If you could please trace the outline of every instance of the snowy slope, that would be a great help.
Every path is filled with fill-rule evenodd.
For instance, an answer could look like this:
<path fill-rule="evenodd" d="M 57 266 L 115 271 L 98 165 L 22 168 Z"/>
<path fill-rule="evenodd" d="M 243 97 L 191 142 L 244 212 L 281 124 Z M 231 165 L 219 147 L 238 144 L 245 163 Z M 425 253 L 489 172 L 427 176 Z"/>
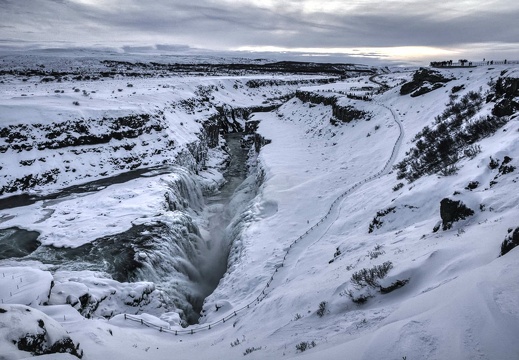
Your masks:
<path fill-rule="evenodd" d="M 282 353 L 295 355 L 297 343 L 314 341 L 318 345 L 305 353 L 310 358 L 335 358 L 345 354 L 358 359 L 401 358 L 513 358 L 518 350 L 512 335 L 517 329 L 517 312 L 511 304 L 517 304 L 513 265 L 514 252 L 498 259 L 500 246 L 509 228 L 517 226 L 517 198 L 510 195 L 515 193 L 517 173 L 509 174 L 491 189 L 489 183 L 498 173 L 488 168 L 489 158 L 517 157 L 517 123 L 514 119 L 495 135 L 480 142 L 482 152 L 472 160 L 461 160 L 458 175 L 448 177 L 428 176 L 397 191 L 391 190 L 398 182 L 392 173 L 358 187 L 338 204 L 339 209 L 331 212 L 332 222 L 328 219 L 290 250 L 285 261 L 286 251 L 294 240 L 319 221 L 335 198 L 357 182 L 378 172 L 390 156 L 393 144 L 398 136 L 397 126 L 384 105 L 392 109 L 403 126 L 404 140 L 399 159 L 410 146 L 413 135 L 443 111 L 452 86 L 465 84 L 465 92 L 488 88 L 489 79 L 497 78 L 504 69 L 481 69 L 452 71 L 457 80 L 440 89 L 414 99 L 399 95 L 396 88 L 376 97 L 372 103 L 356 105 L 361 109 L 366 105 L 373 115 L 369 122 L 356 122 L 335 127 L 329 124 L 330 108 L 291 101 L 278 110 L 278 114 L 256 115 L 261 120 L 260 133 L 273 142 L 262 149 L 260 160 L 266 174 L 261 196 L 251 208 L 256 219 L 246 231 L 246 247 L 243 265 L 233 270 L 209 299 L 215 301 L 231 298 L 237 293 L 240 300 L 253 298 L 274 273 L 273 288 L 253 312 L 238 320 L 244 334 L 254 337 L 253 345 L 267 347 L 257 358 L 275 357 Z M 348 293 L 359 295 L 350 280 L 352 274 L 362 269 L 369 269 L 390 260 L 392 267 L 382 285 L 387 287 L 398 280 L 410 282 L 386 296 L 373 291 L 365 304 L 354 304 Z M 457 196 L 476 210 L 476 215 L 457 224 L 450 230 L 433 234 L 433 229 L 440 220 L 439 208 L 442 198 L 452 196 L 455 191 L 461 192 Z M 376 213 L 394 206 L 397 212 L 388 214 L 381 228 L 370 234 L 369 225 Z M 477 179 L 482 186 L 474 191 L 464 190 L 468 183 Z M 322 300 L 327 303 L 325 315 L 321 319 L 316 313 Z M 247 325 L 256 323 L 261 316 L 262 331 Z M 488 113 L 493 103 L 480 110 L 482 115 Z M 277 273 L 272 269 L 282 261 L 283 267 Z"/>
<path fill-rule="evenodd" d="M 517 117 L 512 116 L 510 121 L 493 135 L 478 141 L 482 151 L 472 159 L 463 158 L 457 163 L 458 171 L 452 176 L 427 175 L 411 183 L 397 179 L 392 167 L 414 146 L 413 137 L 426 125 L 433 125 L 435 116 L 442 114 L 454 86 L 464 85 L 460 96 L 472 91 L 487 92 L 490 81 L 502 76 L 516 77 L 519 69 L 500 67 L 444 70 L 445 76 L 456 78 L 439 89 L 414 98 L 399 94 L 400 84 L 411 79 L 413 72 L 385 74 L 374 79 L 391 87 L 381 95 L 373 92 L 378 86 L 366 77 L 320 86 L 305 87 L 300 90 L 339 97 L 341 106 L 350 106 L 369 115 L 364 119 L 331 124 L 333 107 L 292 98 L 274 112 L 253 114 L 250 120 L 259 121 L 258 134 L 270 141 L 254 159 L 258 170 L 250 180 L 260 185 L 257 195 L 233 222 L 239 234 L 231 249 L 229 269 L 214 292 L 206 299 L 200 324 L 187 327 L 193 334 L 175 336 L 171 331 L 183 331 L 176 319 L 143 314 L 131 318 L 143 320 L 143 324 L 118 315 L 110 319 L 83 319 L 74 309 L 35 304 L 43 291 L 39 288 L 16 295 L 16 303 L 31 304 L 59 321 L 84 351 L 84 360 L 108 357 L 134 359 L 148 358 L 169 359 L 174 353 L 177 359 L 264 358 L 439 359 L 517 359 L 519 348 L 515 336 L 519 329 L 519 271 L 516 266 L 517 248 L 499 258 L 500 245 L 510 229 L 518 226 L 517 169 L 505 174 L 489 167 L 490 157 L 502 162 L 507 155 L 512 166 L 518 167 L 519 151 Z M 31 208 L 9 210 L 3 217 L 4 224 L 21 226 L 20 219 L 25 218 L 45 234 L 56 228 L 56 240 L 60 231 L 58 212 L 39 225 L 43 212 L 36 204 Z M 461 201 L 475 211 L 471 217 L 453 223 L 451 229 L 432 232 L 440 221 L 440 201 L 446 197 Z M 151 191 L 138 190 L 123 213 L 130 219 L 134 207 L 145 199 L 158 198 L 162 192 L 160 182 L 153 179 L 136 179 L 134 184 L 112 188 L 124 193 L 147 186 Z M 48 282 L 51 276 L 46 269 L 3 267 L 8 277 L 0 279 L 3 289 L 13 288 L 18 278 L 28 278 L 34 284 Z M 389 264 L 374 287 L 353 281 L 354 275 L 384 264 Z M 240 101 L 244 104 L 256 103 L 264 96 L 259 92 L 247 92 Z M 348 99 L 344 95 L 353 92 L 365 96 L 369 85 L 371 101 Z M 55 205 L 57 211 L 79 205 L 81 200 L 72 199 Z M 490 115 L 494 102 L 484 104 L 476 116 Z M 96 208 L 84 218 L 101 218 Z M 211 85 L 234 80 L 208 79 Z M 470 190 L 466 185 L 477 180 L 480 185 Z M 100 191 L 96 200 L 110 202 Z M 146 212 L 150 215 L 159 210 L 151 206 Z M 374 218 L 378 218 L 377 226 L 370 233 Z M 76 221 L 81 226 L 82 214 Z"/>

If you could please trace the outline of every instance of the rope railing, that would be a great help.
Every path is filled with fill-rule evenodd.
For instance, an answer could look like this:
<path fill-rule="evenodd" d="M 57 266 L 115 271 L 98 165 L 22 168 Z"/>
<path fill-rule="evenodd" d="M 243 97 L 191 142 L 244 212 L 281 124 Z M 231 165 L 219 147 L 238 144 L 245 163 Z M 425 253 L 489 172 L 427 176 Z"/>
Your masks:
<path fill-rule="evenodd" d="M 306 237 L 329 217 L 340 201 L 359 187 L 381 176 L 390 169 L 395 160 L 396 156 L 404 135 L 403 127 L 393 110 L 384 104 L 377 103 L 378 106 L 381 106 L 389 110 L 394 120 L 399 125 L 399 135 L 393 146 L 390 158 L 386 162 L 384 166 L 381 170 L 365 179 L 358 182 L 351 186 L 333 201 L 325 215 L 320 218 L 317 223 L 312 226 L 304 233 L 298 237 L 289 244 L 281 262 L 273 266 L 274 270 L 266 284 L 256 298 L 245 305 L 220 319 L 209 324 L 205 324 L 198 326 L 193 326 L 189 328 L 177 329 L 167 328 L 128 314 L 124 314 L 124 319 L 139 322 L 147 327 L 154 328 L 162 332 L 170 333 L 176 335 L 195 334 L 202 331 L 209 330 L 220 324 L 224 324 L 241 313 L 260 303 L 268 295 L 270 286 L 279 269 L 284 267 L 286 260 L 290 253 L 290 250 L 294 248 L 297 243 Z"/>

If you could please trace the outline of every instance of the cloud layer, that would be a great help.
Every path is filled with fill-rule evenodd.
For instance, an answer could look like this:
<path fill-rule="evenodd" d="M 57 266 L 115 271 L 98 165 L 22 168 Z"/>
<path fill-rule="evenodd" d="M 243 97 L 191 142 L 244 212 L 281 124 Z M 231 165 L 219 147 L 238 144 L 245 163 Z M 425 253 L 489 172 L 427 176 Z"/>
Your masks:
<path fill-rule="evenodd" d="M 54 45 L 63 44 L 78 46 L 121 46 L 125 45 L 146 46 L 153 44 L 181 44 L 214 50 L 255 49 L 260 51 L 268 48 L 285 50 L 300 49 L 320 49 L 324 52 L 351 51 L 356 48 L 369 49 L 403 47 L 426 47 L 461 52 L 476 48 L 495 51 L 500 55 L 519 58 L 519 53 L 515 52 L 519 41 L 519 3 L 503 0 L 485 1 L 464 0 L 441 2 L 430 0 L 387 0 L 383 2 L 368 0 L 329 0 L 325 2 L 312 0 L 240 0 L 199 0 L 195 1 L 161 0 L 146 2 L 139 0 L 0 0 L 0 40 L 4 41 Z"/>

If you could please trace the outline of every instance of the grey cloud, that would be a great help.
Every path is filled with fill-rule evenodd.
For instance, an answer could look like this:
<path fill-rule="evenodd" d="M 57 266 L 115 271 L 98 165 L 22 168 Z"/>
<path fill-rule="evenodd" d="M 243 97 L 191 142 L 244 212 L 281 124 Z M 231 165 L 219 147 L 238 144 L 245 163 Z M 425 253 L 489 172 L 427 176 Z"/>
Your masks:
<path fill-rule="evenodd" d="M 136 46 L 144 46 L 158 43 L 185 44 L 201 47 L 224 49 L 245 46 L 276 46 L 286 48 L 329 48 L 415 46 L 449 47 L 474 43 L 497 42 L 507 43 L 516 42 L 519 37 L 519 28 L 516 24 L 519 17 L 519 6 L 503 0 L 492 3 L 492 11 L 478 6 L 477 2 L 466 1 L 467 12 L 461 13 L 444 4 L 432 1 L 398 2 L 374 2 L 359 9 L 341 13 L 306 13 L 297 7 L 297 2 L 291 1 L 284 7 L 279 6 L 270 9 L 236 1 L 225 6 L 217 0 L 198 0 L 194 2 L 175 0 L 157 0 L 150 2 L 131 0 L 111 0 L 98 6 L 67 0 L 0 0 L 0 39 L 18 38 L 29 41 L 61 41 L 80 42 L 106 42 L 115 44 L 130 43 Z M 34 34 L 24 37 L 29 30 Z"/>

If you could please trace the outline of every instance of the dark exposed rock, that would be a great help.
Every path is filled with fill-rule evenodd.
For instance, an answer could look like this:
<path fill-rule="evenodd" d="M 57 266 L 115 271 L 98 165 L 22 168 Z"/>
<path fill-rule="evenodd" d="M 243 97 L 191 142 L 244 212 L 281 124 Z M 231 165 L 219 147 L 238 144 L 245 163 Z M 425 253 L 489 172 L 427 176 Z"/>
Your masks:
<path fill-rule="evenodd" d="M 453 89 L 452 87 L 451 91 L 453 94 L 462 90 L 465 88 L 465 84 L 464 86 L 463 84 L 458 86 L 453 86 Z"/>
<path fill-rule="evenodd" d="M 27 334 L 16 342 L 19 350 L 30 352 L 34 356 L 42 355 L 60 353 L 68 353 L 82 359 L 82 353 L 79 353 L 76 346 L 71 338 L 63 338 L 49 345 L 46 336 L 46 331 L 43 326 L 44 331 L 43 333 L 33 334 Z"/>
<path fill-rule="evenodd" d="M 512 228 L 508 229 L 508 233 L 504 241 L 502 242 L 500 256 L 503 256 L 514 248 L 519 245 L 519 227 L 513 229 Z"/>
<path fill-rule="evenodd" d="M 296 97 L 300 100 L 307 103 L 316 104 L 321 104 L 332 107 L 332 111 L 333 117 L 330 121 L 334 126 L 340 122 L 350 122 L 354 120 L 359 120 L 367 117 L 369 115 L 365 112 L 357 109 L 350 105 L 346 105 L 346 106 L 339 104 L 340 97 L 336 96 L 325 96 L 314 92 L 304 91 L 298 90 L 296 93 Z"/>
<path fill-rule="evenodd" d="M 83 351 L 79 349 L 79 344 L 76 345 L 61 325 L 40 311 L 21 305 L 3 305 L 0 314 L 0 327 L 10 325 L 11 331 L 7 338 L 0 340 L 0 349 L 4 346 L 15 346 L 18 350 L 30 353 L 35 356 L 59 353 L 67 353 L 82 359 Z M 10 344 L 5 343 L 2 341 L 6 341 Z"/>
<path fill-rule="evenodd" d="M 444 86 L 440 83 L 437 83 L 430 87 L 426 85 L 425 85 L 421 87 L 412 93 L 411 94 L 410 96 L 412 97 L 416 97 L 427 93 L 435 90 Z"/>
<path fill-rule="evenodd" d="M 413 97 L 421 95 L 434 90 L 438 88 L 444 86 L 442 85 L 454 79 L 450 78 L 446 78 L 439 72 L 431 69 L 421 68 L 414 73 L 412 81 L 403 84 L 400 90 L 400 94 L 403 95 L 412 94 Z M 433 85 L 430 87 L 425 85 L 428 84 Z"/>
<path fill-rule="evenodd" d="M 452 200 L 448 198 L 441 199 L 440 208 L 440 214 L 442 221 L 443 226 L 443 230 L 447 230 L 451 228 L 452 224 L 457 221 L 465 219 L 470 216 L 474 215 L 474 211 L 468 207 L 460 201 Z"/>
<path fill-rule="evenodd" d="M 60 170 L 55 168 L 56 169 L 51 169 L 40 174 L 29 174 L 22 177 L 9 182 L 5 185 L 0 188 L 0 195 L 6 193 L 10 193 L 15 192 L 21 190 L 26 190 L 34 187 L 48 184 L 56 182 L 57 176 L 60 172 Z"/>
<path fill-rule="evenodd" d="M 477 181 L 472 181 L 468 183 L 468 184 L 465 188 L 465 189 L 470 190 L 476 189 L 479 186 L 479 182 Z"/>
<path fill-rule="evenodd" d="M 499 164 L 499 160 L 493 159 L 491 156 L 491 161 L 489 165 L 489 167 L 493 170 L 497 168 L 498 168 L 498 172 L 493 179 L 489 182 L 490 187 L 491 187 L 497 184 L 499 182 L 497 180 L 504 175 L 511 173 L 515 171 L 516 167 L 510 164 L 509 164 L 513 159 L 508 156 L 505 156 L 500 166 Z"/>
<path fill-rule="evenodd" d="M 280 104 L 265 104 L 267 105 L 241 108 L 235 108 L 228 106 L 215 107 L 219 114 L 214 115 L 207 120 L 203 125 L 205 131 L 208 147 L 213 148 L 218 147 L 220 133 L 227 134 L 227 133 L 244 131 L 242 127 L 241 122 L 245 121 L 245 133 L 248 134 L 254 134 L 255 129 L 251 128 L 252 122 L 247 129 L 247 124 L 250 114 L 257 112 L 269 112 L 278 108 Z"/>
<path fill-rule="evenodd" d="M 366 113 L 351 106 L 344 106 L 336 105 L 332 107 L 332 111 L 334 119 L 338 119 L 343 122 L 348 122 L 366 117 Z M 333 124 L 333 120 L 330 120 L 332 123 Z"/>
<path fill-rule="evenodd" d="M 398 289 L 406 285 L 409 281 L 409 279 L 406 279 L 402 280 L 397 280 L 388 286 L 386 287 L 380 286 L 380 291 L 382 294 L 386 294 Z"/>

